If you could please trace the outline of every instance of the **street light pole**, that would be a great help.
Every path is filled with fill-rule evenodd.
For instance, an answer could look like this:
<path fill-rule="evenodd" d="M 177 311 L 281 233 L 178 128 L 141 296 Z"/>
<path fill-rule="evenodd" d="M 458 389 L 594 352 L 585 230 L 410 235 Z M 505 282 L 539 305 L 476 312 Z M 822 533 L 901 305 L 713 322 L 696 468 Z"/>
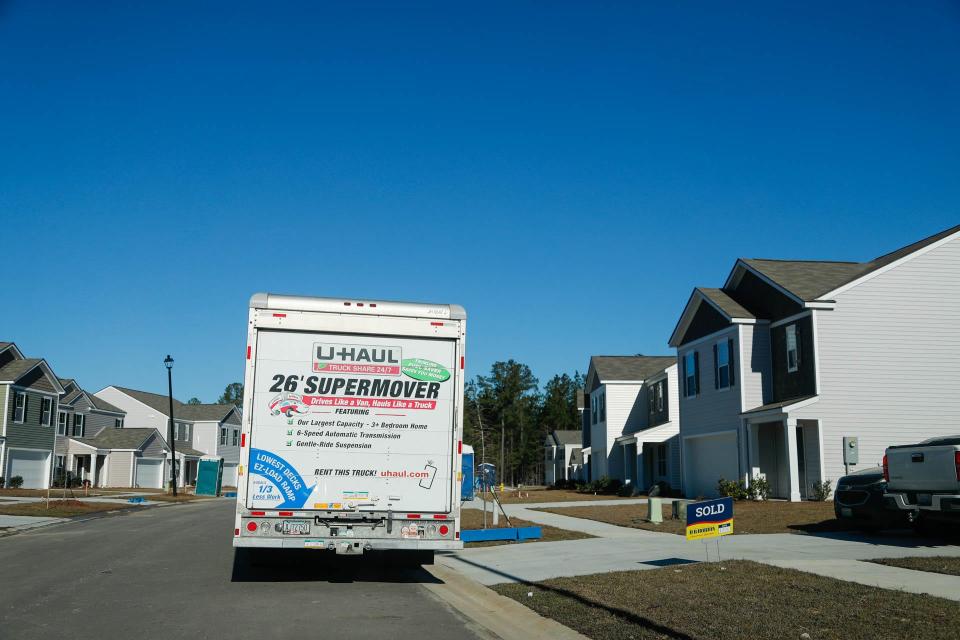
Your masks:
<path fill-rule="evenodd" d="M 168 435 L 171 454 L 171 469 L 170 473 L 172 492 L 173 496 L 177 497 L 176 466 L 176 456 L 174 438 L 174 418 L 172 388 L 172 368 L 174 361 L 169 354 L 165 358 L 164 363 L 168 372 L 168 384 L 169 416 Z"/>

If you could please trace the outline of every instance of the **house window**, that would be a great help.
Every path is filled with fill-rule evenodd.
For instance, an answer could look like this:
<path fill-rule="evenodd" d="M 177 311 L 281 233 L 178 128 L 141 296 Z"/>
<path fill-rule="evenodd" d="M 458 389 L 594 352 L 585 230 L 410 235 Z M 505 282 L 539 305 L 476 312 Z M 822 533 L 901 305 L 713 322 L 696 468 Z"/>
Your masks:
<path fill-rule="evenodd" d="M 239 444 L 239 430 L 233 430 L 232 434 L 232 445 L 234 446 L 238 446 Z"/>
<path fill-rule="evenodd" d="M 76 437 L 85 437 L 85 415 L 77 413 L 74 416 L 73 427 L 73 431 L 72 435 Z"/>
<path fill-rule="evenodd" d="M 658 475 L 664 478 L 667 474 L 667 449 L 666 445 L 661 443 L 662 444 L 658 444 L 657 453 L 657 459 Z"/>
<path fill-rule="evenodd" d="M 797 328 L 794 323 L 785 327 L 786 341 L 786 360 L 788 372 L 794 372 L 798 371 L 799 363 L 799 354 Z"/>
<path fill-rule="evenodd" d="M 686 354 L 683 359 L 684 391 L 684 396 L 689 397 L 696 396 L 699 392 L 699 359 L 698 352 L 693 351 Z"/>
<path fill-rule="evenodd" d="M 27 400 L 25 392 L 16 392 L 15 399 L 14 422 L 19 423 L 23 423 L 26 412 Z"/>
<path fill-rule="evenodd" d="M 666 381 L 664 380 L 655 385 L 655 408 L 656 412 L 662 412 L 664 408 L 664 398 L 666 386 Z"/>
<path fill-rule="evenodd" d="M 223 427 L 221 427 L 220 432 L 220 445 L 225 446 L 227 443 L 227 429 Z"/>
<path fill-rule="evenodd" d="M 115 421 L 114 428 L 119 429 L 123 428 L 123 419 L 118 417 Z"/>
<path fill-rule="evenodd" d="M 67 430 L 68 416 L 66 412 L 60 411 L 58 413 L 58 418 L 57 431 L 58 435 L 64 436 L 67 434 Z"/>
<path fill-rule="evenodd" d="M 605 392 L 600 397 L 600 421 L 605 421 L 606 417 Z"/>
<path fill-rule="evenodd" d="M 728 341 L 724 341 L 714 345 L 715 361 L 715 381 L 717 389 L 726 389 L 731 386 L 730 363 L 730 350 Z"/>
<path fill-rule="evenodd" d="M 592 424 L 596 424 L 597 422 L 598 411 L 597 410 L 598 400 L 598 396 L 591 396 L 591 410 Z"/>
<path fill-rule="evenodd" d="M 48 398 L 42 398 L 41 403 L 41 424 L 44 426 L 51 426 L 52 414 L 52 399 Z"/>

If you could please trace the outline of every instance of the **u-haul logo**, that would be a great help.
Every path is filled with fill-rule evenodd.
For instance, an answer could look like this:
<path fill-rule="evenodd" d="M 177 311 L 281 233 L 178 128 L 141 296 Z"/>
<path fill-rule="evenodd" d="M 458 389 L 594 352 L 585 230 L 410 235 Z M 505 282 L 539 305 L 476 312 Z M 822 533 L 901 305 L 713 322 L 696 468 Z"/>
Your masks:
<path fill-rule="evenodd" d="M 400 346 L 380 346 L 325 343 L 313 343 L 313 371 L 324 373 L 338 373 L 384 375 L 400 375 L 401 371 L 402 352 Z"/>

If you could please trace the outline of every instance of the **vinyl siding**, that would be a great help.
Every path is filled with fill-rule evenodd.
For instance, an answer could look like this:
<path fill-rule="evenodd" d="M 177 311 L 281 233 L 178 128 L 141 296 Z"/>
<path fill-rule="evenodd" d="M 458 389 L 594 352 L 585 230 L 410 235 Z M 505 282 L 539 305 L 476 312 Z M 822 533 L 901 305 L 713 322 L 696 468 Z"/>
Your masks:
<path fill-rule="evenodd" d="M 131 472 L 133 457 L 133 452 L 114 452 L 109 455 L 107 474 L 107 486 L 112 487 L 131 487 Z"/>
<path fill-rule="evenodd" d="M 165 415 L 132 398 L 124 393 L 112 387 L 108 387 L 99 391 L 95 395 L 125 412 L 124 426 L 130 428 L 155 428 L 162 433 L 167 434 L 168 420 Z"/>
<path fill-rule="evenodd" d="M 6 412 L 2 415 L 7 417 L 7 422 L 12 414 L 12 408 L 8 407 L 6 403 L 7 402 L 9 387 L 8 385 L 0 385 L 0 410 Z M 0 426 L 3 426 L 3 417 L 0 415 Z M 1 436 L 6 434 L 0 434 Z"/>
<path fill-rule="evenodd" d="M 54 386 L 44 372 L 41 364 L 34 368 L 34 369 L 24 376 L 16 380 L 17 385 L 24 388 L 56 393 Z"/>
<path fill-rule="evenodd" d="M 886 446 L 912 443 L 937 435 L 951 435 L 960 432 L 960 397 L 955 386 L 960 378 L 960 290 L 960 240 L 955 239 L 837 295 L 835 310 L 815 312 L 819 346 L 821 389 L 819 402 L 794 412 L 795 417 L 821 419 L 826 476 L 834 482 L 843 473 L 842 440 L 844 436 L 859 436 L 859 469 L 879 464 Z"/>
<path fill-rule="evenodd" d="M 23 424 L 14 423 L 14 394 L 10 393 L 11 401 L 7 409 L 7 447 L 52 450 L 55 430 L 56 411 L 57 399 L 51 398 L 52 404 L 52 423 L 49 427 L 41 426 L 41 398 L 48 397 L 27 390 L 27 409 Z"/>
<path fill-rule="evenodd" d="M 240 432 L 240 426 L 238 422 L 237 424 L 218 424 L 217 429 L 217 455 L 223 458 L 226 463 L 239 463 L 239 445 L 233 446 L 233 431 Z M 219 434 L 220 425 L 227 429 L 227 445 L 220 445 Z"/>
<path fill-rule="evenodd" d="M 750 410 L 771 401 L 770 368 L 771 359 L 769 326 L 765 323 L 753 325 L 739 325 L 741 349 L 739 354 L 741 362 L 735 363 L 739 382 L 742 387 L 744 410 Z"/>
<path fill-rule="evenodd" d="M 193 424 L 193 442 L 191 447 L 212 456 L 216 456 L 217 448 L 218 444 L 219 430 L 217 423 L 201 422 Z"/>
<path fill-rule="evenodd" d="M 741 402 L 739 387 L 741 380 L 735 380 L 735 386 L 720 391 L 714 388 L 714 368 L 713 343 L 730 338 L 734 338 L 734 354 L 738 353 L 738 334 L 736 326 L 727 331 L 723 332 L 715 337 L 691 347 L 683 347 L 678 350 L 680 362 L 689 351 L 699 351 L 700 385 L 700 394 L 694 397 L 679 397 L 681 436 L 697 435 L 720 431 L 738 429 L 740 424 Z"/>
<path fill-rule="evenodd" d="M 154 435 L 149 438 L 145 447 L 141 450 L 143 457 L 150 457 L 154 458 L 165 457 L 166 455 L 164 451 L 165 445 L 164 441 L 156 435 Z"/>

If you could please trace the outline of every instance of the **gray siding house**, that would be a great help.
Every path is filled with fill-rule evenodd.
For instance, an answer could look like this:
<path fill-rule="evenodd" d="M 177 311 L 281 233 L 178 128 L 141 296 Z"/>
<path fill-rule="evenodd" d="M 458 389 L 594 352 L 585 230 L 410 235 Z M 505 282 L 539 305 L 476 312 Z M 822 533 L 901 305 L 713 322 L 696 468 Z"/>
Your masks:
<path fill-rule="evenodd" d="M 571 464 L 574 453 L 581 451 L 581 431 L 575 430 L 553 430 L 545 437 L 544 452 L 544 480 L 546 485 L 553 485 L 559 482 L 574 479 Z"/>
<path fill-rule="evenodd" d="M 695 288 L 669 341 L 678 353 L 680 386 L 680 431 L 683 450 L 684 490 L 688 497 L 716 495 L 718 479 L 766 478 L 773 497 L 796 501 L 812 496 L 815 484 L 829 479 L 833 486 L 846 471 L 880 464 L 885 447 L 955 433 L 960 419 L 960 397 L 953 387 L 960 374 L 960 284 L 960 225 L 867 262 L 739 259 L 721 289 Z M 858 439 L 858 463 L 844 464 L 844 437 Z"/>
<path fill-rule="evenodd" d="M 180 484 L 190 483 L 196 478 L 196 465 L 201 457 L 223 459 L 223 486 L 236 486 L 240 443 L 240 411 L 235 405 L 205 404 L 189 405 L 174 399 L 174 445 L 177 451 L 178 463 L 185 472 L 178 474 Z M 116 386 L 109 386 L 99 391 L 94 395 L 126 411 L 126 422 L 133 427 L 151 427 L 163 434 L 168 434 L 169 416 L 169 397 L 165 395 Z M 182 459 L 181 452 L 192 452 Z"/>
<path fill-rule="evenodd" d="M 63 389 L 58 379 L 44 360 L 24 357 L 15 344 L 8 342 L 0 342 L 0 406 L 3 410 L 0 426 L 0 473 L 6 481 L 15 476 L 23 478 L 23 488 L 46 488 L 50 485 L 53 464 L 52 455 L 55 436 L 55 423 L 59 398 Z"/>
<path fill-rule="evenodd" d="M 121 429 L 124 424 L 124 411 L 84 391 L 74 379 L 59 379 L 65 391 L 60 399 L 57 415 L 57 439 L 55 449 L 55 478 L 64 479 L 68 472 L 81 481 L 89 481 L 92 486 L 133 486 L 128 484 L 108 485 L 105 473 L 111 453 L 108 449 L 95 450 L 82 443 L 85 438 L 95 438 L 106 429 Z"/>

